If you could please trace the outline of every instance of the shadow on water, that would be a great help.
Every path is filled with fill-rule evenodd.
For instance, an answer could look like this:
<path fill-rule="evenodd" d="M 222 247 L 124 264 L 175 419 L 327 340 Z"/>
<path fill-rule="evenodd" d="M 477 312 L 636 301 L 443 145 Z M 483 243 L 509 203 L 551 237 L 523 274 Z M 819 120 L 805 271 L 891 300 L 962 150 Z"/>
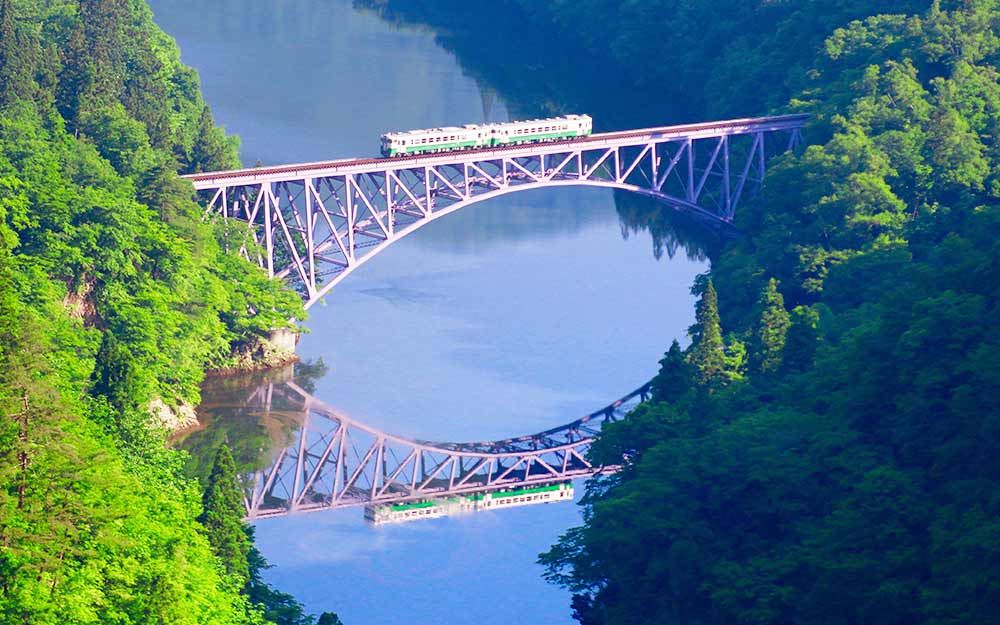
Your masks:
<path fill-rule="evenodd" d="M 472 4 L 452 0 L 430 3 L 413 0 L 353 0 L 357 9 L 373 13 L 397 27 L 418 28 L 434 33 L 435 41 L 455 56 L 464 73 L 477 81 L 483 94 L 485 112 L 488 99 L 502 98 L 514 119 L 586 112 L 594 118 L 595 132 L 700 121 L 701 115 L 680 101 L 664 102 L 657 84 L 634 84 L 608 63 L 606 55 L 584 52 L 577 42 L 559 40 L 568 35 L 554 32 L 511 2 Z M 631 193 L 616 191 L 613 196 L 624 236 L 647 230 L 654 239 L 654 255 L 673 257 L 677 250 L 684 250 L 691 259 L 711 259 L 735 232 L 717 223 L 707 223 L 671 207 Z M 489 37 L 481 29 L 470 27 L 470 23 L 489 24 Z"/>
<path fill-rule="evenodd" d="M 595 131 L 600 131 L 694 121 L 697 114 L 683 109 L 682 103 L 663 104 L 657 96 L 656 85 L 638 85 L 626 79 L 603 55 L 583 52 L 578 42 L 558 40 L 563 34 L 556 34 L 511 2 L 472 3 L 444 0 L 430 3 L 417 0 L 355 0 L 354 4 L 359 10 L 374 12 L 387 22 L 401 27 L 422 28 L 434 33 L 436 43 L 455 55 L 464 72 L 485 87 L 485 92 L 498 94 L 515 118 L 557 115 L 573 112 L 586 112 L 593 116 Z"/>

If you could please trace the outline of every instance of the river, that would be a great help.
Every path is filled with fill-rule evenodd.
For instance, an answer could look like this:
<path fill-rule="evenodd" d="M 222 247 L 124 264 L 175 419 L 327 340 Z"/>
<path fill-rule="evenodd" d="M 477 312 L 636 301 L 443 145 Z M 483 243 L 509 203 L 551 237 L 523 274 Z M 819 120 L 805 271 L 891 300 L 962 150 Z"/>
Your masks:
<path fill-rule="evenodd" d="M 299 351 L 306 363 L 322 362 L 308 382 L 318 398 L 357 419 L 390 433 L 427 440 L 488 440 L 545 430 L 600 407 L 650 379 L 671 339 L 683 339 L 693 317 L 692 280 L 708 268 L 704 256 L 679 246 L 657 255 L 649 233 L 635 230 L 625 237 L 612 192 L 597 189 L 560 189 L 517 194 L 479 204 L 426 226 L 359 269 L 310 312 Z M 387 23 L 376 13 L 355 8 L 349 0 L 272 0 L 238 1 L 150 0 L 159 24 L 179 41 L 184 61 L 198 70 L 217 121 L 241 137 L 243 162 L 285 163 L 375 154 L 381 131 L 500 120 L 532 108 L 508 87 L 504 92 L 442 45 L 432 28 Z M 551 504 L 380 527 L 366 526 L 359 509 L 317 513 L 258 521 L 255 535 L 263 555 L 275 565 L 265 577 L 277 587 L 298 597 L 310 612 L 336 611 L 347 625 L 435 623 L 571 623 L 568 593 L 543 581 L 536 556 L 581 519 L 576 505 Z M 229 383 L 206 387 L 202 412 L 207 427 L 181 441 L 198 462 L 215 443 L 228 439 L 244 465 L 265 458 L 293 432 L 294 424 L 263 424 L 234 404 L 246 393 Z"/>

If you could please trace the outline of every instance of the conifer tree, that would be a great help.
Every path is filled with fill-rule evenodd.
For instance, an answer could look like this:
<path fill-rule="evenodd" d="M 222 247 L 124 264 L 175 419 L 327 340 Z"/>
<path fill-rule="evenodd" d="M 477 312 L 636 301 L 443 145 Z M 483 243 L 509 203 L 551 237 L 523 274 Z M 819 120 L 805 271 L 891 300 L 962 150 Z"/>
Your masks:
<path fill-rule="evenodd" d="M 135 371 L 126 348 L 121 345 L 111 330 L 107 330 L 102 337 L 102 342 L 96 358 L 95 369 L 92 377 L 94 394 L 106 397 L 111 405 L 121 413 L 135 408 L 138 403 L 133 395 L 137 386 L 135 382 Z"/>
<path fill-rule="evenodd" d="M 757 325 L 754 331 L 751 359 L 755 371 L 766 374 L 774 373 L 778 370 L 782 362 L 787 333 L 791 323 L 790 315 L 785 308 L 783 296 L 778 290 L 778 281 L 772 278 L 764 289 L 758 302 L 759 314 Z"/>
<path fill-rule="evenodd" d="M 786 338 L 782 368 L 787 371 L 804 371 L 812 364 L 819 338 L 818 329 L 820 314 L 812 308 L 804 306 L 797 306 L 790 315 L 790 323 Z"/>
<path fill-rule="evenodd" d="M 126 38 L 126 26 L 128 21 L 129 9 L 127 0 L 81 0 L 79 9 L 81 20 L 85 30 L 93 72 L 88 94 L 95 104 L 105 105 L 120 98 L 124 84 L 126 59 L 124 42 Z"/>
<path fill-rule="evenodd" d="M 194 173 L 230 168 L 238 165 L 238 162 L 233 160 L 234 151 L 230 142 L 222 131 L 216 127 L 209 107 L 207 105 L 203 107 L 187 167 L 187 172 Z"/>
<path fill-rule="evenodd" d="M 241 495 L 237 481 L 235 463 L 227 445 L 223 444 L 217 452 L 207 488 L 203 497 L 203 511 L 198 520 L 206 528 L 209 541 L 225 572 L 237 579 L 242 589 L 250 581 L 250 566 L 248 561 L 251 545 L 246 528 L 242 520 L 244 512 Z"/>
<path fill-rule="evenodd" d="M 672 401 L 681 396 L 688 388 L 690 384 L 689 368 L 678 342 L 674 340 L 663 358 L 659 361 L 660 367 L 659 374 L 652 380 L 651 387 L 653 401 Z"/>
<path fill-rule="evenodd" d="M 693 342 L 688 354 L 689 363 L 693 366 L 697 380 L 703 384 L 707 384 L 719 378 L 726 368 L 726 357 L 719 318 L 717 294 L 711 280 L 708 281 L 696 309 L 696 324 L 688 330 Z"/>
<path fill-rule="evenodd" d="M 15 24 L 11 0 L 0 0 L 0 104 L 5 104 L 10 100 L 11 82 L 11 70 L 17 50 Z"/>
<path fill-rule="evenodd" d="M 16 21 L 17 17 L 15 8 L 12 0 L 0 0 L 0 105 L 5 105 L 20 97 L 25 97 L 29 94 L 32 77 L 30 57 L 30 51 L 22 34 L 17 27 Z"/>
<path fill-rule="evenodd" d="M 332 612 L 323 612 L 320 616 L 318 622 L 317 620 L 317 625 L 343 625 L 343 623 L 337 614 Z"/>

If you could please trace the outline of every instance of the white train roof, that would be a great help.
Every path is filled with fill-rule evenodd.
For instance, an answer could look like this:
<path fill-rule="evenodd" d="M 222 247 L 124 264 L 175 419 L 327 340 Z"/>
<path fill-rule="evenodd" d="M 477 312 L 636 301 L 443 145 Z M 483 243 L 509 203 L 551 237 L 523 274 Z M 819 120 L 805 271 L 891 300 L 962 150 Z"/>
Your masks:
<path fill-rule="evenodd" d="M 591 119 L 589 115 L 570 114 L 558 117 L 530 119 L 524 120 L 512 120 L 507 122 L 480 124 L 467 124 L 463 126 L 453 126 L 422 129 L 416 129 L 404 131 L 394 131 L 385 133 L 381 136 L 388 138 L 407 137 L 431 133 L 448 132 L 461 132 L 486 128 L 500 127 L 511 125 L 529 124 L 539 122 L 549 122 L 559 120 L 574 120 Z"/>

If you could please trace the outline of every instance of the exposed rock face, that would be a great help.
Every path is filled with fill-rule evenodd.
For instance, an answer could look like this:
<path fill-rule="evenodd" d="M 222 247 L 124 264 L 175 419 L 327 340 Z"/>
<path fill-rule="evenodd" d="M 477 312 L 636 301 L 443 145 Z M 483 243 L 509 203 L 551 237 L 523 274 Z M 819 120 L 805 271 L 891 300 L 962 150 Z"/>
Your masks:
<path fill-rule="evenodd" d="M 148 408 L 153 416 L 155 421 L 168 431 L 173 432 L 199 424 L 194 407 L 189 404 L 183 403 L 175 407 L 169 406 L 161 398 L 156 398 L 149 403 Z"/>
<path fill-rule="evenodd" d="M 277 349 L 286 351 L 294 355 L 298 340 L 299 334 L 288 328 L 273 330 L 269 338 L 270 343 Z"/>
<path fill-rule="evenodd" d="M 96 327 L 98 318 L 91 296 L 95 283 L 91 280 L 82 280 L 78 289 L 71 288 L 68 284 L 67 292 L 62 301 L 63 306 L 71 318 L 82 319 L 86 327 Z"/>
<path fill-rule="evenodd" d="M 232 363 L 229 367 L 208 372 L 209 375 L 220 375 L 238 372 L 246 372 L 280 367 L 299 361 L 295 351 L 299 335 L 292 329 L 279 329 L 271 332 L 270 336 L 266 339 L 256 337 L 247 342 L 235 347 L 232 356 Z"/>

